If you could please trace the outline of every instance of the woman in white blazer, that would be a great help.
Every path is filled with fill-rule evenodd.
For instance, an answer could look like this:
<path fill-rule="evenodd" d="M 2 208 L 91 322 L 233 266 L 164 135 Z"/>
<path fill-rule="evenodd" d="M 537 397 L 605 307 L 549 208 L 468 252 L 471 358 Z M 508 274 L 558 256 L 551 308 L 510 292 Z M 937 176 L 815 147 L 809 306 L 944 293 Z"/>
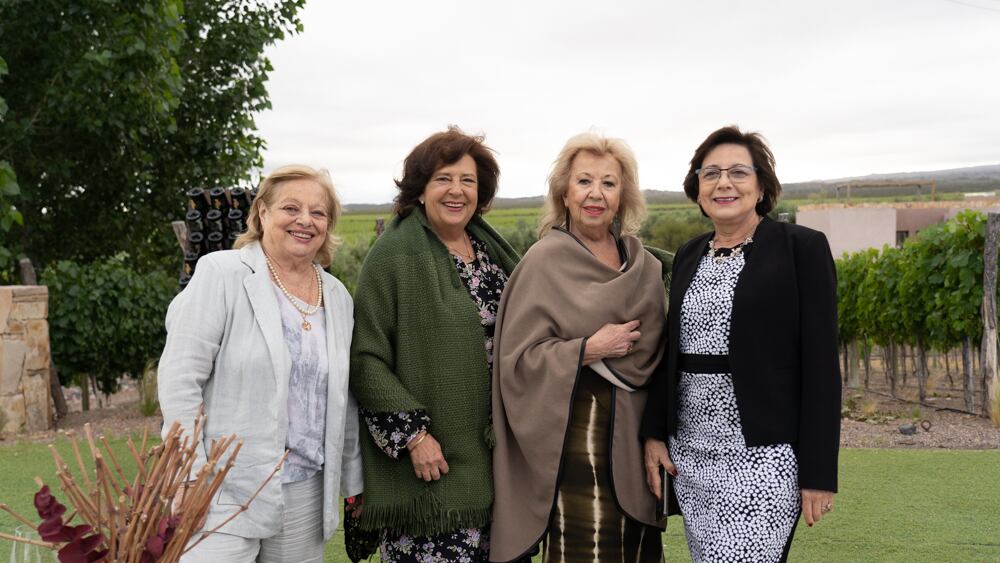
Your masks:
<path fill-rule="evenodd" d="M 159 398 L 166 429 L 177 420 L 191 433 L 194 420 L 202 406 L 206 414 L 202 445 L 234 433 L 244 444 L 208 514 L 204 529 L 210 529 L 227 518 L 251 497 L 288 449 L 288 461 L 244 512 L 189 552 L 182 561 L 219 563 L 256 561 L 300 563 L 323 560 L 323 545 L 336 529 L 339 518 L 339 497 L 354 496 L 363 490 L 356 404 L 348 389 L 348 362 L 353 324 L 353 301 L 341 282 L 326 272 L 338 240 L 332 233 L 341 209 L 328 174 L 305 166 L 284 166 L 263 180 L 247 218 L 248 231 L 237 240 L 234 250 L 214 252 L 200 259 L 189 285 L 172 301 L 167 314 L 167 340 L 159 365 Z"/>

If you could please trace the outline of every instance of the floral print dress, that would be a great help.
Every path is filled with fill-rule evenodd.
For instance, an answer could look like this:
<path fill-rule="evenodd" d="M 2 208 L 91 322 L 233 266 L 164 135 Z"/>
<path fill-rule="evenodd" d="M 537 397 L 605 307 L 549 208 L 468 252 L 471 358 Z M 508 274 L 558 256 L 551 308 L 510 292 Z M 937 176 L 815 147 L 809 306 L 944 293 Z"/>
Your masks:
<path fill-rule="evenodd" d="M 427 563 L 450 562 L 487 562 L 489 552 L 489 525 L 482 528 L 464 528 L 429 536 L 416 536 L 392 530 L 383 530 L 380 555 L 383 562 L 414 562 Z M 507 277 L 502 268 L 491 260 L 484 243 L 469 234 L 476 258 L 467 264 L 458 256 L 452 256 L 459 276 L 477 307 L 484 332 L 484 342 L 490 377 L 492 377 L 493 344 L 497 310 Z M 432 419 L 424 409 L 396 412 L 373 412 L 362 408 L 361 413 L 376 444 L 384 453 L 394 459 L 407 452 L 406 446 L 416 435 L 430 427 Z"/>

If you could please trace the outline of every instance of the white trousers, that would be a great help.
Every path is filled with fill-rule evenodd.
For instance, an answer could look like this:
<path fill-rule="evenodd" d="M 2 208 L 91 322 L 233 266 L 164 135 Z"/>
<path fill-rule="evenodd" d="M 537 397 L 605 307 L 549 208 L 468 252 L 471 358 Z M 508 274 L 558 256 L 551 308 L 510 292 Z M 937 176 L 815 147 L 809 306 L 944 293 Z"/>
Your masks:
<path fill-rule="evenodd" d="M 305 481 L 283 484 L 284 518 L 282 530 L 270 538 L 247 538 L 219 532 L 211 535 L 181 558 L 181 563 L 322 563 L 324 550 L 322 501 L 323 497 L 323 474 L 321 472 Z"/>

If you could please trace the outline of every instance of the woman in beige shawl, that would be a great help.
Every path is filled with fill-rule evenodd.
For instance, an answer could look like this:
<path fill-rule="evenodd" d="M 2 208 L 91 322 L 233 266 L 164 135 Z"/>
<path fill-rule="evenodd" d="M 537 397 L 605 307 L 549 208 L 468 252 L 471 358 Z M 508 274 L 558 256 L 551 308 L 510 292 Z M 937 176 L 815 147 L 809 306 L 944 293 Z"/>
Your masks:
<path fill-rule="evenodd" d="M 637 164 L 625 142 L 588 133 L 571 138 L 558 156 L 549 180 L 549 193 L 540 228 L 540 241 L 529 249 L 509 280 L 498 311 L 493 389 L 495 503 L 493 510 L 491 561 L 511 561 L 530 555 L 543 539 L 545 561 L 661 561 L 662 547 L 653 496 L 646 487 L 638 427 L 646 396 L 645 387 L 661 357 L 666 304 L 661 264 L 635 236 L 646 209 L 637 181 Z"/>

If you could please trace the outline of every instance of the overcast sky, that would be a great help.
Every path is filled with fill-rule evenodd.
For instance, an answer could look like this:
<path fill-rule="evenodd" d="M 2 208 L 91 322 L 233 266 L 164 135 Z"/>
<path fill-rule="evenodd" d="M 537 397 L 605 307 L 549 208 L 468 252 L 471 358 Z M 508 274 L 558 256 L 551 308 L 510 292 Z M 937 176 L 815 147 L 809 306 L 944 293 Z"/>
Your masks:
<path fill-rule="evenodd" d="M 875 173 L 938 169 L 1000 162 L 1000 0 L 686 1 L 423 1 L 411 2 L 310 0 L 301 15 L 306 30 L 270 48 L 274 68 L 268 87 L 274 107 L 257 118 L 266 142 L 265 172 L 281 165 L 300 162 L 329 169 L 345 203 L 390 202 L 404 157 L 422 139 L 455 123 L 468 132 L 485 134 L 501 165 L 500 197 L 540 196 L 552 161 L 568 136 L 590 129 L 626 140 L 637 153 L 643 189 L 679 189 L 693 150 L 714 128 L 733 123 L 764 133 L 775 152 L 780 180 L 790 182 Z"/>

